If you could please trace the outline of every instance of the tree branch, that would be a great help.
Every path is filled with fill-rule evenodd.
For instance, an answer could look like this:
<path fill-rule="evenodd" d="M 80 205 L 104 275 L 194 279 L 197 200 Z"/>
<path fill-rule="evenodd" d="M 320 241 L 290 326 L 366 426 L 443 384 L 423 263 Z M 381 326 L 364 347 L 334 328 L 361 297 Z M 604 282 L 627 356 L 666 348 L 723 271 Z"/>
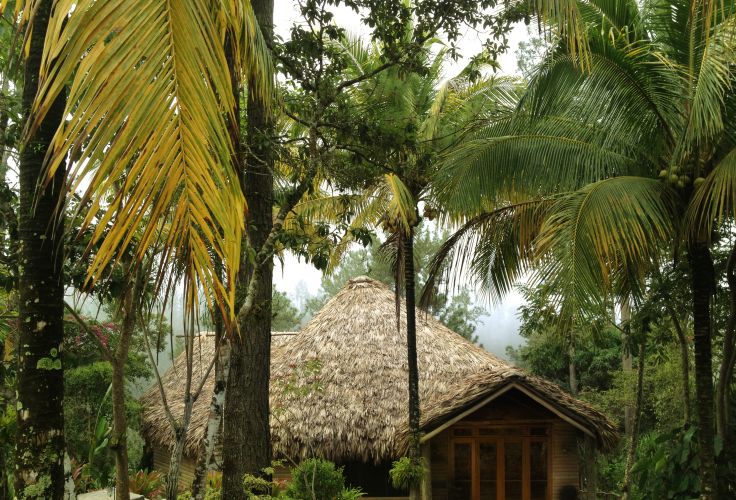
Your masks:
<path fill-rule="evenodd" d="M 107 361 L 112 362 L 114 358 L 112 353 L 108 347 L 104 345 L 100 339 L 92 330 L 89 326 L 80 315 L 76 312 L 74 308 L 65 301 L 64 302 L 64 306 L 70 313 L 78 324 L 84 329 L 86 333 L 94 339 L 98 346 L 103 356 Z"/>

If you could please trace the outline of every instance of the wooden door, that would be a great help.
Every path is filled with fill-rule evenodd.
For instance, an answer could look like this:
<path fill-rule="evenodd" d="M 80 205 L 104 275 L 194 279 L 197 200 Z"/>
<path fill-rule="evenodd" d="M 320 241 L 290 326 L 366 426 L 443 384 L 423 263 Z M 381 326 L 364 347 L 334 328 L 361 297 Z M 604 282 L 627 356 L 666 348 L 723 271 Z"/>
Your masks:
<path fill-rule="evenodd" d="M 549 476 L 551 465 L 547 438 L 532 436 L 491 436 L 480 435 L 475 433 L 453 438 L 450 443 L 450 497 L 454 500 L 549 500 L 551 496 L 551 482 Z"/>

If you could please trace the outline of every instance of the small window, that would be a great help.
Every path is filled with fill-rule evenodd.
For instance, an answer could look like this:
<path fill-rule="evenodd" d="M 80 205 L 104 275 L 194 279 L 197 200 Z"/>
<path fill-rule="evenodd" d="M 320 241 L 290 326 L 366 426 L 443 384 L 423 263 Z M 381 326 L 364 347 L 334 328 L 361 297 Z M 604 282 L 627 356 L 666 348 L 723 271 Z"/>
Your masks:
<path fill-rule="evenodd" d="M 546 427 L 532 427 L 530 431 L 530 435 L 535 436 L 546 436 L 548 433 L 548 428 Z"/>
<path fill-rule="evenodd" d="M 453 435 L 456 436 L 472 436 L 473 433 L 471 428 L 454 428 L 453 431 Z"/>

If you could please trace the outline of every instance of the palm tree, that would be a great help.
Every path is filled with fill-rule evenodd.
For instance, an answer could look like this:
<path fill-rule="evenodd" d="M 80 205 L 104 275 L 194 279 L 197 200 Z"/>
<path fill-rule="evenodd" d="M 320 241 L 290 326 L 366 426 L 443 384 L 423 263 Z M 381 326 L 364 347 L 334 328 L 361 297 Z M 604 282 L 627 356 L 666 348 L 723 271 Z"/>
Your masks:
<path fill-rule="evenodd" d="M 398 67 L 387 69 L 371 80 L 367 80 L 351 96 L 360 117 L 356 130 L 347 135 L 355 139 L 350 143 L 339 146 L 365 166 L 358 178 L 349 180 L 352 186 L 362 186 L 360 190 L 353 189 L 350 195 L 317 196 L 298 205 L 295 212 L 313 219 L 335 220 L 346 208 L 355 215 L 331 256 L 329 269 L 336 267 L 344 252 L 355 239 L 356 230 L 381 226 L 387 236 L 390 249 L 395 259 L 397 296 L 403 280 L 406 308 L 409 409 L 409 426 L 411 433 L 409 456 L 416 464 L 420 459 L 420 411 L 416 344 L 414 234 L 420 220 L 419 211 L 423 204 L 425 214 L 433 218 L 436 211 L 432 183 L 436 160 L 439 154 L 465 137 L 486 117 L 508 111 L 515 101 L 513 81 L 495 78 L 471 83 L 466 72 L 442 84 L 442 66 L 448 54 L 442 49 L 434 56 L 430 55 L 431 42 L 422 47 L 421 71 L 408 71 Z M 356 40 L 344 40 L 344 49 L 350 53 L 351 69 L 358 75 L 368 73 L 382 62 L 380 51 L 368 49 Z"/>
<path fill-rule="evenodd" d="M 733 222 L 736 170 L 736 136 L 733 125 L 736 42 L 736 9 L 733 5 L 703 0 L 653 1 L 648 2 L 591 0 L 578 2 L 578 10 L 587 24 L 588 63 L 584 68 L 563 41 L 540 66 L 514 117 L 495 122 L 446 157 L 441 190 L 448 203 L 469 215 L 457 235 L 447 244 L 435 265 L 436 275 L 442 270 L 442 257 L 454 254 L 479 282 L 500 295 L 528 270 L 557 290 L 560 308 L 569 318 L 604 303 L 607 296 L 641 298 L 644 277 L 677 248 L 684 246 L 690 269 L 693 306 L 696 392 L 698 408 L 700 471 L 703 498 L 716 496 L 714 447 L 710 307 L 714 277 L 709 247 L 714 229 L 725 219 Z M 477 242 L 474 252 L 460 251 L 460 242 Z"/>

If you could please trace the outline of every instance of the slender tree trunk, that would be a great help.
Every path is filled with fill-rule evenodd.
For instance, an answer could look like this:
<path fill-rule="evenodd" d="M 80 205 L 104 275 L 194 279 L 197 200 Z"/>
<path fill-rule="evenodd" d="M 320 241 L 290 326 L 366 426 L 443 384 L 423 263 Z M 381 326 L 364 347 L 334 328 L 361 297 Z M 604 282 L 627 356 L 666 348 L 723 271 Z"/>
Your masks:
<path fill-rule="evenodd" d="M 112 364 L 113 372 L 112 391 L 113 426 L 110 446 L 114 453 L 116 470 L 115 481 L 115 500 L 129 500 L 130 496 L 129 485 L 129 470 L 127 443 L 127 423 L 125 403 L 125 370 L 137 316 L 136 302 L 139 298 L 143 278 L 140 266 L 134 273 L 128 264 L 126 274 L 133 277 L 133 283 L 128 283 L 123 297 L 122 308 L 122 322 L 119 340 L 113 355 Z"/>
<path fill-rule="evenodd" d="M 412 227 L 403 241 L 404 251 L 405 294 L 406 296 L 407 348 L 409 379 L 408 377 L 409 395 L 409 420 L 410 438 L 409 457 L 414 461 L 419 461 L 421 456 L 420 433 L 420 415 L 419 382 L 416 335 L 415 288 L 415 277 L 413 247 L 414 232 Z"/>
<path fill-rule="evenodd" d="M 239 277 L 240 302 L 245 301 L 242 291 L 247 289 L 254 272 L 258 274 L 252 298 L 254 306 L 239 324 L 240 334 L 232 338 L 230 353 L 230 365 L 226 389 L 223 440 L 223 499 L 245 499 L 242 483 L 244 474 L 263 475 L 262 470 L 271 464 L 272 457 L 269 402 L 271 325 L 271 306 L 273 271 L 272 261 L 255 267 L 245 256 Z M 267 240 L 273 227 L 273 157 L 270 139 L 273 121 L 266 102 L 253 92 L 249 92 L 247 106 L 247 152 L 245 156 L 245 170 L 242 179 L 244 192 L 249 206 L 247 229 L 249 246 L 258 252 Z M 264 36 L 269 41 L 273 35 L 273 0 L 253 0 L 252 6 Z"/>
<path fill-rule="evenodd" d="M 693 302 L 696 402 L 697 400 L 701 495 L 702 500 L 716 498 L 716 489 L 713 416 L 714 406 L 712 359 L 710 303 L 714 287 L 714 273 L 710 250 L 705 242 L 697 242 L 689 248 L 689 259 Z"/>
<path fill-rule="evenodd" d="M 225 390 L 228 378 L 229 364 L 229 347 L 222 336 L 223 332 L 221 319 L 215 319 L 216 352 L 219 358 L 215 366 L 215 381 L 205 436 L 197 466 L 192 492 L 192 496 L 197 500 L 202 500 L 206 492 L 206 476 L 215 454 L 215 449 L 218 442 L 222 443 L 222 437 L 223 415 L 225 399 Z"/>
<path fill-rule="evenodd" d="M 627 374 L 633 373 L 633 357 L 631 353 L 630 342 L 630 328 L 629 324 L 631 319 L 631 311 L 629 298 L 627 297 L 622 300 L 621 307 L 621 327 L 623 331 L 622 342 L 622 370 Z M 634 409 L 629 403 L 624 408 L 624 423 L 625 433 L 628 439 L 631 439 L 632 434 Z"/>
<path fill-rule="evenodd" d="M 166 496 L 167 500 L 176 500 L 178 496 L 178 487 L 185 442 L 185 432 L 186 427 L 182 426 L 177 432 L 177 437 L 173 448 L 172 448 L 169 465 L 169 469 L 166 478 Z"/>
<path fill-rule="evenodd" d="M 629 440 L 629 445 L 625 469 L 624 482 L 622 489 L 624 499 L 630 498 L 631 477 L 631 473 L 636 455 L 638 443 L 641 415 L 641 411 L 643 402 L 643 388 L 645 365 L 645 354 L 646 342 L 642 341 L 640 345 L 637 375 L 637 385 L 636 396 L 631 433 Z"/>
<path fill-rule="evenodd" d="M 54 102 L 39 130 L 22 147 L 19 166 L 20 188 L 19 230 L 20 240 L 19 289 L 20 293 L 17 395 L 17 425 L 15 475 L 15 493 L 18 498 L 64 498 L 64 447 L 62 345 L 63 339 L 63 216 L 57 211 L 63 199 L 65 172 L 62 167 L 48 187 L 36 196 L 37 187 L 42 179 L 44 159 L 53 136 L 63 116 L 64 96 Z M 24 116 L 27 120 L 38 86 L 38 78 L 46 31 L 53 1 L 39 0 L 31 25 L 32 35 L 25 65 L 22 103 Z"/>
<path fill-rule="evenodd" d="M 573 395 L 578 395 L 578 385 L 576 369 L 574 358 L 575 356 L 575 351 L 574 342 L 571 337 L 570 344 L 568 350 L 568 355 L 569 359 L 568 364 L 569 378 L 570 390 Z"/>
<path fill-rule="evenodd" d="M 10 495 L 6 464 L 5 445 L 0 445 L 0 500 L 10 500 Z M 0 342 L 0 392 L 0 411 L 5 412 L 8 405 L 11 404 L 11 399 L 6 397 L 3 390 L 5 384 L 5 369 L 2 363 L 5 361 L 5 348 L 7 344 L 4 342 Z"/>
<path fill-rule="evenodd" d="M 736 245 L 734 245 L 728 259 L 726 270 L 727 281 L 729 286 L 730 312 L 723 340 L 722 359 L 719 371 L 719 377 L 716 389 L 716 433 L 724 442 L 724 449 L 727 438 L 727 430 L 730 401 L 730 390 L 733 377 L 733 364 L 735 347 L 734 340 L 736 324 Z"/>
<path fill-rule="evenodd" d="M 128 476 L 128 458 L 126 438 L 126 433 L 127 425 L 125 411 L 125 404 L 124 367 L 120 365 L 117 361 L 113 361 L 112 395 L 113 425 L 111 440 L 111 447 L 115 456 L 115 500 L 129 500 L 130 496 Z"/>
<path fill-rule="evenodd" d="M 683 406 L 683 415 L 684 425 L 689 425 L 691 420 L 691 413 L 690 375 L 689 352 L 689 342 L 676 313 L 671 305 L 667 305 L 670 313 L 677 336 L 680 350 L 682 376 Z"/>

